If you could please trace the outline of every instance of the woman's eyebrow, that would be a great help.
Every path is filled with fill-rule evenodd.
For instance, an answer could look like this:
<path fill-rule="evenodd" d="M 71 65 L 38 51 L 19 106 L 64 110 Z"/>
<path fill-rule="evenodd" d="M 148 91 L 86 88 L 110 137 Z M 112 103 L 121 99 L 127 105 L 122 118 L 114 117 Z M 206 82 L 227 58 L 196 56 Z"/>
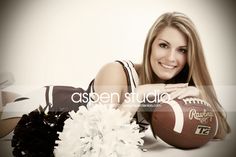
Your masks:
<path fill-rule="evenodd" d="M 187 48 L 187 46 L 180 46 L 180 48 Z"/>
<path fill-rule="evenodd" d="M 170 45 L 171 44 L 167 41 L 163 39 L 158 39 L 165 42 Z"/>
<path fill-rule="evenodd" d="M 165 42 L 169 45 L 171 44 L 167 41 L 163 39 L 157 39 Z M 182 45 L 184 46 L 178 46 L 182 48 L 187 48 L 187 45 Z"/>

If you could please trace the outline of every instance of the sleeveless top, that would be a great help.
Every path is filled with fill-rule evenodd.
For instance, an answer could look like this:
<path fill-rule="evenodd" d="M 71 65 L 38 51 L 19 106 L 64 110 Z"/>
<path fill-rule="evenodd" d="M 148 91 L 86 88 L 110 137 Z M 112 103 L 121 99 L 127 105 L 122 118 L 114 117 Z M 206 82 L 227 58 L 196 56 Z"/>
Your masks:
<path fill-rule="evenodd" d="M 121 64 L 125 73 L 127 79 L 128 91 L 130 93 L 134 92 L 135 88 L 139 85 L 139 80 L 138 75 L 134 67 L 134 65 L 131 61 L 119 60 L 114 61 L 117 62 Z M 136 122 L 139 126 L 139 131 L 142 132 L 148 129 L 149 125 L 149 124 L 144 118 L 141 113 L 142 112 L 137 111 L 134 116 L 132 121 L 136 121 Z M 94 84 L 92 83 L 90 91 L 93 92 L 95 92 L 94 88 Z M 94 83 L 94 80 L 93 81 Z"/>

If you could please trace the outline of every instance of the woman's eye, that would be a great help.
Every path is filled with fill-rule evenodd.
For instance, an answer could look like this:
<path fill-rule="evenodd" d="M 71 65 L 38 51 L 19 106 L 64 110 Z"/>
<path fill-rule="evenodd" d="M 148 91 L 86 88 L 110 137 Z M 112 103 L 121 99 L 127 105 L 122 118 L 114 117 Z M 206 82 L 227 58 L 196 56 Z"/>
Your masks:
<path fill-rule="evenodd" d="M 187 53 L 187 49 L 179 49 L 179 52 L 183 53 Z"/>
<path fill-rule="evenodd" d="M 168 48 L 168 45 L 164 43 L 160 43 L 159 46 L 162 48 Z"/>

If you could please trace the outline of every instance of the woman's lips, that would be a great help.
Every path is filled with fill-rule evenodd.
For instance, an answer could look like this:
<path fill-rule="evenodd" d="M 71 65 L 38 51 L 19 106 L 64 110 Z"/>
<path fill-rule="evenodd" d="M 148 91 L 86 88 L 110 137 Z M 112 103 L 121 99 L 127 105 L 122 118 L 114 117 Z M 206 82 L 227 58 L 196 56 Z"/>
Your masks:
<path fill-rule="evenodd" d="M 177 66 L 173 65 L 169 65 L 164 63 L 159 62 L 159 63 L 162 67 L 166 69 L 170 69 L 170 70 L 175 68 Z"/>

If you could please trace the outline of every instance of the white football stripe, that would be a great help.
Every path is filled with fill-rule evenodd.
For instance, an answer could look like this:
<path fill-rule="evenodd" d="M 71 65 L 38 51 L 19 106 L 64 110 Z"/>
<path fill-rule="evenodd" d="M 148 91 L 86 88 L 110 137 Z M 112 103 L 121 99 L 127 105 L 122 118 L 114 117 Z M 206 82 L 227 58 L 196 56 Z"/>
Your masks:
<path fill-rule="evenodd" d="M 176 101 L 172 100 L 173 101 L 169 101 L 168 103 L 172 108 L 174 112 L 175 118 L 175 122 L 174 129 L 172 129 L 176 132 L 181 133 L 183 128 L 184 121 L 184 117 L 183 112 L 180 106 Z"/>
<path fill-rule="evenodd" d="M 218 126 L 219 128 L 218 123 L 218 119 L 216 114 L 214 113 L 216 120 L 216 129 L 214 135 L 215 137 L 218 131 Z"/>

